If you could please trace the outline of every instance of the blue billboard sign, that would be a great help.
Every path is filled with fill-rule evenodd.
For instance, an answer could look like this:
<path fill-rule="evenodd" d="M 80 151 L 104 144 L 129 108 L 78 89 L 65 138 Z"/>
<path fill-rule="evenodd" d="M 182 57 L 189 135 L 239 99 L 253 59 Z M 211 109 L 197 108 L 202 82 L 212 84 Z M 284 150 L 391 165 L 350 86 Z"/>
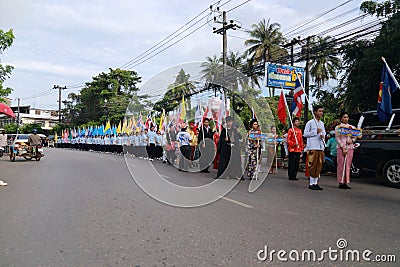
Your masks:
<path fill-rule="evenodd" d="M 266 71 L 266 81 L 267 79 L 266 86 L 269 87 L 274 87 L 293 90 L 295 89 L 296 79 L 296 73 L 301 76 L 301 81 L 304 87 L 304 68 L 300 67 L 288 66 L 284 65 L 272 64 L 268 64 Z"/>

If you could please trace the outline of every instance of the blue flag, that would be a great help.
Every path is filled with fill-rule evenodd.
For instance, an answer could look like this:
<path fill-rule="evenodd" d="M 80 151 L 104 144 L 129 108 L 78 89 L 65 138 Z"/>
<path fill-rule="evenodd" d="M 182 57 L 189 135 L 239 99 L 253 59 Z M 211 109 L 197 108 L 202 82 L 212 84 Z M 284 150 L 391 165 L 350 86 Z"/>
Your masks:
<path fill-rule="evenodd" d="M 392 114 L 392 110 L 391 95 L 399 88 L 399 84 L 390 69 L 386 62 L 384 62 L 381 79 L 378 101 L 377 115 L 382 122 L 386 121 L 390 118 Z"/>

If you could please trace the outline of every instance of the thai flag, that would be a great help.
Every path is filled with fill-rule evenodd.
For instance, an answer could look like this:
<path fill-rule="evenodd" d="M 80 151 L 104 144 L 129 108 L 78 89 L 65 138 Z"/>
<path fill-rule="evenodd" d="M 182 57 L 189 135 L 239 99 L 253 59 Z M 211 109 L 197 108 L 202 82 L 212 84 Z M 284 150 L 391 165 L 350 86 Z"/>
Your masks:
<path fill-rule="evenodd" d="M 303 86 L 302 85 L 300 81 L 298 76 L 297 76 L 294 93 L 293 97 L 293 101 L 291 111 L 295 116 L 300 117 L 301 115 L 301 111 L 303 107 L 303 104 L 301 98 L 302 94 L 304 94 Z"/>
<path fill-rule="evenodd" d="M 150 129 L 150 128 L 152 124 L 152 122 L 151 113 L 149 112 L 145 123 L 145 127 L 146 129 Z"/>

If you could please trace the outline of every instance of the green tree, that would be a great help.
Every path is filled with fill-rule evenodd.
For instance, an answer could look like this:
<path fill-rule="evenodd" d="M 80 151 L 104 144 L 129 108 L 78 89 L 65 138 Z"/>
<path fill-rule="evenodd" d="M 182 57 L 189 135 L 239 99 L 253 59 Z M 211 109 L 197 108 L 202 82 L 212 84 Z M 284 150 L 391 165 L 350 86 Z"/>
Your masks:
<path fill-rule="evenodd" d="M 267 23 L 263 18 L 258 24 L 254 24 L 251 26 L 253 30 L 249 30 L 250 39 L 246 40 L 245 43 L 246 46 L 250 46 L 248 50 L 251 60 L 255 63 L 263 62 L 265 66 L 265 62 L 272 62 L 280 58 L 281 54 L 279 52 L 288 54 L 286 50 L 280 46 L 285 42 L 285 38 L 280 30 L 280 24 L 276 23 L 270 23 L 269 19 Z"/>
<path fill-rule="evenodd" d="M 388 64 L 392 70 L 395 76 L 399 79 L 400 67 L 400 55 L 398 52 L 398 45 L 400 42 L 400 31 L 399 33 L 400 23 L 399 1 L 394 0 L 378 3 L 371 1 L 367 1 L 361 4 L 361 10 L 369 14 L 388 18 L 383 23 L 378 36 L 372 40 L 361 40 L 347 45 L 343 47 L 343 57 L 345 69 L 345 74 L 341 81 L 342 87 L 346 88 L 344 95 L 344 104 L 347 109 L 351 111 L 364 111 L 370 109 L 376 109 L 379 86 L 383 62 L 380 57 L 385 57 Z M 392 96 L 393 99 L 398 99 L 400 95 L 399 89 Z M 393 107 L 400 107 L 399 101 L 393 101 Z"/>
<path fill-rule="evenodd" d="M 201 69 L 202 77 L 208 83 L 215 83 L 215 81 L 220 79 L 220 76 L 222 76 L 222 59 L 217 57 L 215 54 L 211 59 L 211 57 L 207 57 L 205 63 L 204 61 L 201 65 Z"/>
<path fill-rule="evenodd" d="M 162 99 L 154 105 L 153 109 L 161 113 L 163 108 L 167 112 L 174 110 L 181 102 L 182 97 L 185 96 L 185 100 L 188 106 L 189 111 L 191 110 L 190 97 L 191 96 L 187 96 L 192 93 L 196 87 L 190 79 L 190 74 L 186 74 L 182 68 L 178 73 L 174 83 L 167 86 L 167 90 Z M 190 116 L 190 114 L 187 115 Z"/>
<path fill-rule="evenodd" d="M 34 129 L 36 129 L 38 133 L 43 133 L 43 130 L 40 124 L 34 123 L 28 123 L 30 124 L 25 124 L 21 127 L 20 128 L 20 132 L 23 133 L 27 134 L 32 133 Z"/>
<path fill-rule="evenodd" d="M 17 124 L 13 123 L 14 124 L 8 124 L 4 125 L 5 132 L 8 134 L 13 134 L 17 132 Z"/>
<path fill-rule="evenodd" d="M 312 40 L 312 44 L 310 50 L 310 75 L 313 79 L 316 85 L 316 89 L 318 90 L 330 79 L 337 79 L 337 73 L 340 68 L 340 61 L 336 54 L 336 43 L 334 39 L 330 36 L 324 37 L 317 36 Z"/>
<path fill-rule="evenodd" d="M 109 118 L 114 123 L 118 123 L 124 116 L 129 103 L 132 96 L 139 90 L 136 86 L 139 81 L 140 83 L 140 78 L 135 71 L 116 69 L 112 69 L 110 68 L 108 73 L 103 72 L 92 78 L 93 80 L 87 83 L 81 91 L 79 95 L 71 94 L 69 96 L 70 101 L 66 102 L 69 112 L 68 117 L 71 121 L 72 125 L 79 125 L 91 122 L 96 122 L 105 123 Z"/>
<path fill-rule="evenodd" d="M 13 69 L 13 67 L 8 65 L 2 66 L 4 65 L 0 64 L 0 102 L 6 101 L 5 100 L 5 98 L 12 92 L 12 88 L 6 87 L 3 86 L 3 82 L 8 78 L 9 78 Z M 6 32 L 0 29 L 0 54 L 11 46 L 15 37 L 12 29 Z"/>
<path fill-rule="evenodd" d="M 270 20 L 266 21 L 267 20 L 263 19 L 257 24 L 252 24 L 252 30 L 246 31 L 250 34 L 250 39 L 246 40 L 244 44 L 249 47 L 247 51 L 248 56 L 252 66 L 254 66 L 261 63 L 264 70 L 265 68 L 266 62 L 275 62 L 280 59 L 284 56 L 288 54 L 286 50 L 280 46 L 286 41 L 280 29 L 280 24 L 276 23 L 270 23 Z"/>

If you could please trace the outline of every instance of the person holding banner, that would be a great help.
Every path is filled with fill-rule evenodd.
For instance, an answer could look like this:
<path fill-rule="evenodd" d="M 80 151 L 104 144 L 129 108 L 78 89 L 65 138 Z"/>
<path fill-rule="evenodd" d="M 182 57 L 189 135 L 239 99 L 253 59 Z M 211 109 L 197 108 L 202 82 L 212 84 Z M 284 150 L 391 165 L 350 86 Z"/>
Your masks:
<path fill-rule="evenodd" d="M 347 112 L 341 112 L 340 117 L 341 124 L 335 127 L 335 135 L 337 143 L 337 178 L 339 185 L 339 189 L 352 189 L 348 185 L 350 182 L 350 171 L 353 157 L 354 147 L 353 143 L 357 139 L 350 134 L 348 130 L 355 129 L 355 127 L 349 124 L 349 115 Z"/>
<path fill-rule="evenodd" d="M 307 160 L 308 168 L 310 176 L 310 180 L 309 189 L 314 190 L 323 190 L 318 184 L 324 161 L 325 137 L 326 134 L 324 124 L 321 119 L 323 115 L 323 107 L 320 105 L 315 105 L 313 108 L 313 118 L 307 122 L 305 127 L 303 136 L 307 138 Z"/>
<path fill-rule="evenodd" d="M 287 140 L 289 155 L 288 170 L 288 174 L 289 180 L 298 180 L 297 175 L 297 174 L 299 167 L 300 157 L 304 147 L 302 136 L 302 132 L 299 128 L 300 123 L 300 119 L 297 117 L 292 118 L 292 123 L 293 127 L 288 130 Z"/>
<path fill-rule="evenodd" d="M 259 149 L 261 146 L 260 140 L 252 139 L 250 138 L 251 134 L 255 134 L 260 133 L 259 131 L 259 127 L 258 122 L 256 119 L 252 119 L 250 123 L 251 128 L 248 134 L 248 163 L 246 168 L 247 172 L 247 175 L 250 180 L 255 179 L 257 179 L 257 171 L 258 164 L 260 160 L 260 156 Z"/>

